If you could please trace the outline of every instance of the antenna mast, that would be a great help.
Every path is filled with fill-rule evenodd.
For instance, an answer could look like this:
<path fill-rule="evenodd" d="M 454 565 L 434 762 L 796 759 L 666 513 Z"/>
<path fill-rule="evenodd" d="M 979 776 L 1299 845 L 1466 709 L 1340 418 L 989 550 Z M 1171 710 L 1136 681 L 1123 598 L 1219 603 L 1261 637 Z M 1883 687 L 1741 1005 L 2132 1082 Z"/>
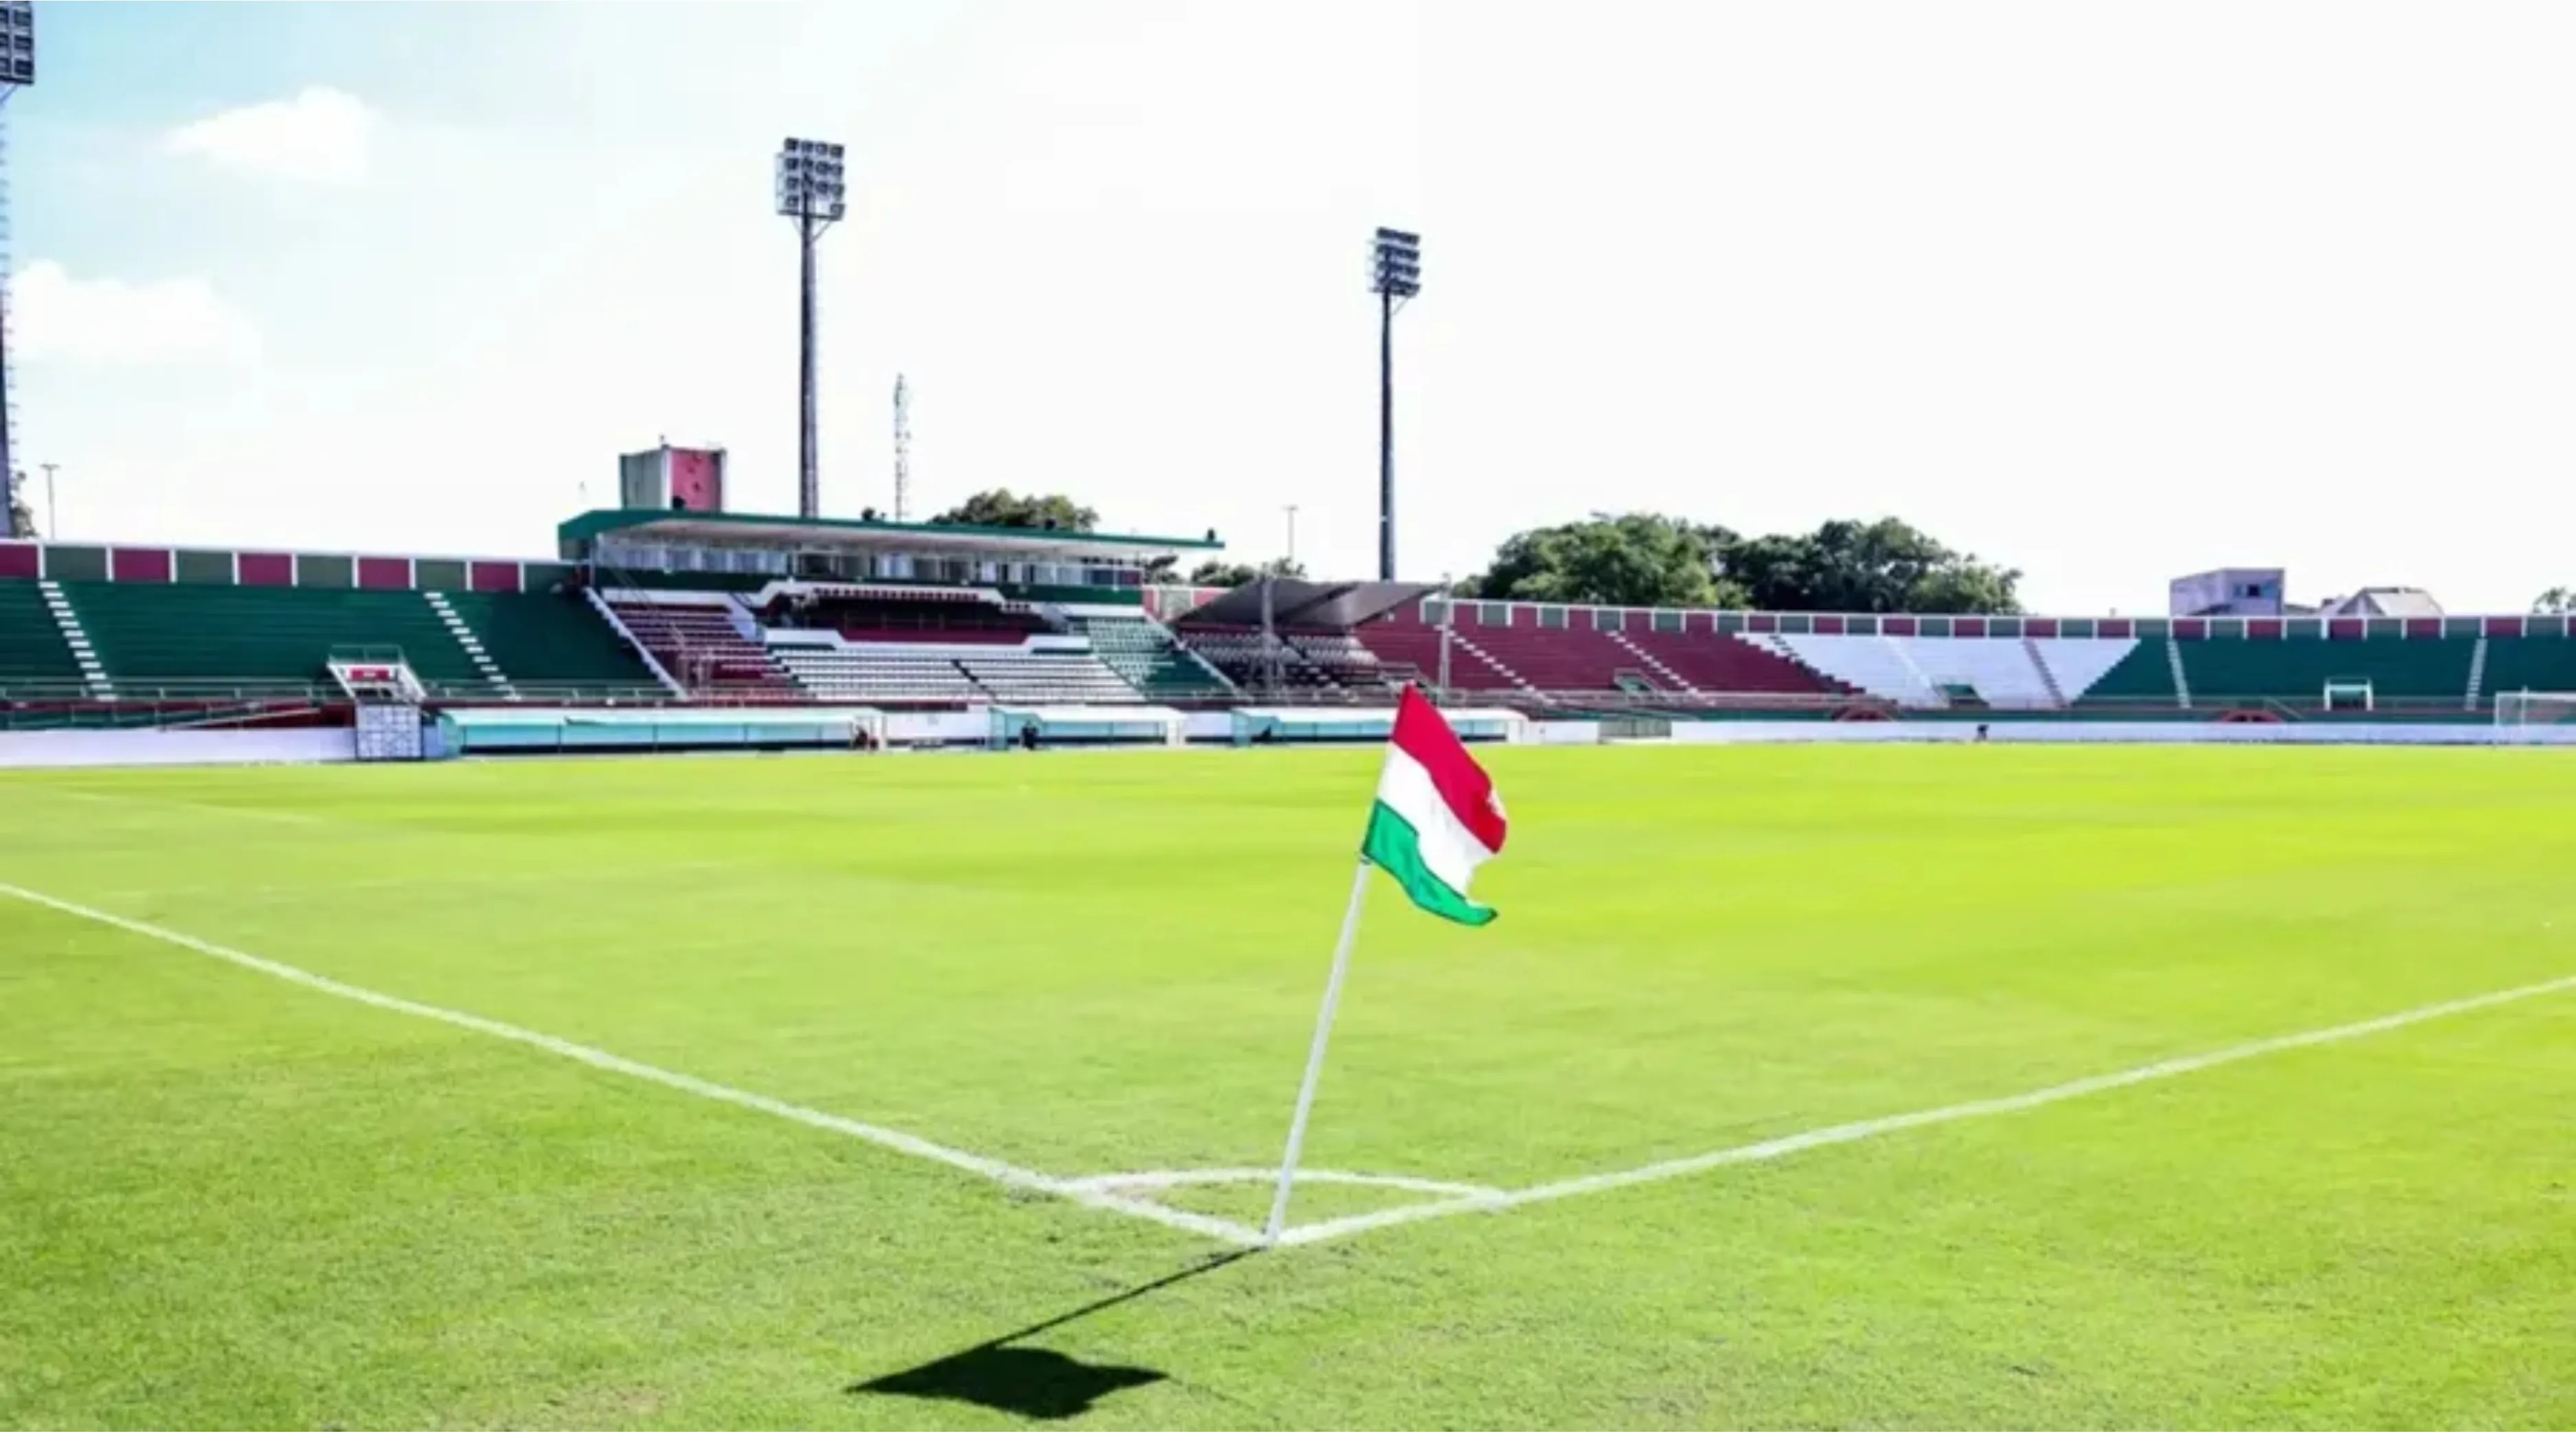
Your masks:
<path fill-rule="evenodd" d="M 910 489 L 909 454 L 911 439 L 909 416 L 909 392 L 907 380 L 900 373 L 896 380 L 893 395 L 893 516 L 896 522 L 908 522 Z"/>

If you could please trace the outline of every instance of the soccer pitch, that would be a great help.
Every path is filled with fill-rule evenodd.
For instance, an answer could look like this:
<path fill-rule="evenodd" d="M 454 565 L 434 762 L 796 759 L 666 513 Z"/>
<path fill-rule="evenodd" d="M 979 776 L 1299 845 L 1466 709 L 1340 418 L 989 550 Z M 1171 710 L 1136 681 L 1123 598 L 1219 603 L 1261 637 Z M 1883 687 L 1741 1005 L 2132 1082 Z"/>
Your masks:
<path fill-rule="evenodd" d="M 2550 752 L 1981 747 L 1487 750 L 1515 825 L 1475 890 L 1503 919 L 1463 931 L 1374 891 L 1308 1142 L 1292 1247 L 1245 1253 L 1278 1158 L 1374 777 L 1374 751 L 742 759 L 0 775 L 0 1413 L 6 1426 L 997 1426 L 1025 1417 L 1167 1427 L 2576 1425 L 2576 764 Z"/>

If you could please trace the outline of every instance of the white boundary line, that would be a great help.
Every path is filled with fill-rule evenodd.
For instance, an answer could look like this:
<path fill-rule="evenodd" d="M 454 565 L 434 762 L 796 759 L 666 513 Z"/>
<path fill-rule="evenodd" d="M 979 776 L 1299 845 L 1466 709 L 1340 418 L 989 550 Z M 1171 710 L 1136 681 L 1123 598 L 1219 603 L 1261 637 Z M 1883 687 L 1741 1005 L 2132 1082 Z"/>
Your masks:
<path fill-rule="evenodd" d="M 1120 1213 L 1238 1246 L 1258 1245 L 1259 1232 L 1241 1224 L 1128 1198 L 936 1143 L 901 1131 L 860 1122 L 657 1067 L 507 1023 L 377 992 L 162 927 L 0 882 L 1 895 L 188 950 L 306 988 L 379 1009 L 439 1022 L 531 1047 L 607 1071 L 855 1138 L 885 1149 L 971 1173 L 1011 1188 L 1056 1196 L 1089 1207 Z"/>
<path fill-rule="evenodd" d="M 2575 975 L 2414 1008 L 2358 1022 L 2264 1039 L 2011 1095 L 1836 1125 L 1724 1150 L 1508 1191 L 1408 1177 L 1300 1171 L 1301 1180 L 1384 1186 L 1434 1194 L 1438 1200 L 1289 1228 L 1281 1236 L 1283 1246 L 1311 1244 L 1440 1217 L 1508 1209 L 1684 1177 L 1725 1166 L 1769 1161 L 1812 1150 L 1930 1126 L 2017 1112 L 2290 1051 L 2356 1039 L 2576 989 Z M 1244 1224 L 1121 1196 L 1111 1190 L 1237 1181 L 1237 1175 L 1275 1171 L 1226 1169 L 1148 1172 L 1062 1179 L 877 1126 L 670 1071 L 500 1021 L 380 993 L 127 917 L 0 882 L 1 895 L 171 945 L 353 1002 L 447 1024 L 528 1046 L 611 1072 L 828 1131 L 983 1177 L 1006 1187 L 1059 1197 L 1083 1206 L 1131 1216 L 1242 1248 L 1262 1245 L 1261 1233 Z"/>
<path fill-rule="evenodd" d="M 2425 1006 L 2359 1022 L 2259 1040 L 2012 1095 L 1826 1127 L 1725 1150 L 1535 1186 L 1490 1197 L 1402 1207 L 1302 1226 L 1284 1233 L 1282 1243 L 1303 1245 L 1452 1214 L 1496 1211 L 1683 1177 L 1724 1166 L 1769 1161 L 1801 1152 L 1934 1125 L 2017 1112 L 2285 1052 L 2361 1038 L 2427 1022 L 2550 995 L 2576 991 L 2576 975 Z"/>

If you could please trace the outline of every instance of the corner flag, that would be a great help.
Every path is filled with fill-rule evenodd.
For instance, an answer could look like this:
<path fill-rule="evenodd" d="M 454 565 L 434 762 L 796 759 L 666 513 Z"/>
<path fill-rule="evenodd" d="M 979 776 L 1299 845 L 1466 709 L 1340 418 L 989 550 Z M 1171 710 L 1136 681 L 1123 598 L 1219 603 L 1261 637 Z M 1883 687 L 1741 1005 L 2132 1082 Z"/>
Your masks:
<path fill-rule="evenodd" d="M 1302 1145 L 1367 892 L 1370 868 L 1384 869 L 1422 910 L 1466 926 L 1490 924 L 1497 912 L 1469 900 L 1468 885 L 1475 869 L 1501 851 L 1507 834 L 1507 817 L 1489 776 L 1470 755 L 1440 712 L 1412 686 L 1401 697 L 1302 1083 L 1264 1239 L 1274 1244 L 1282 1234 Z"/>

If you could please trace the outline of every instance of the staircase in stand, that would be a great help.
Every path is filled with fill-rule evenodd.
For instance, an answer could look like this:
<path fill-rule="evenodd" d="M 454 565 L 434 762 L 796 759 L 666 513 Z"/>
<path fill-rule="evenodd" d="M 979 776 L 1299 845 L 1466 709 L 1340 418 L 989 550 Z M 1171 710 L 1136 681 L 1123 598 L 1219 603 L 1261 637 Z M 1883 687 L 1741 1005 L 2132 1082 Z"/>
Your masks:
<path fill-rule="evenodd" d="M 516 700 L 517 693 L 477 636 L 455 611 L 443 592 L 427 591 L 422 594 L 431 608 L 466 653 L 484 679 L 501 695 Z"/>
<path fill-rule="evenodd" d="M 584 586 L 581 593 L 590 607 L 631 650 L 673 696 L 685 699 L 688 695 L 687 690 L 662 663 L 656 655 L 622 619 L 595 587 Z"/>
<path fill-rule="evenodd" d="M 2070 704 L 2035 640 L 2025 635 L 2021 640 L 2021 644 L 2031 664 L 2037 673 L 2053 707 L 2057 709 L 2067 709 Z"/>
<path fill-rule="evenodd" d="M 2489 639 L 2482 633 L 2477 639 L 2474 646 L 2467 679 L 2464 709 L 2473 712 L 2479 709 L 2484 677 L 2484 671 L 2489 651 Z"/>
<path fill-rule="evenodd" d="M 114 692 L 106 671 L 77 615 L 57 581 L 45 580 L 38 584 L 41 595 L 66 645 L 71 652 L 91 696 L 102 699 L 113 698 Z"/>
<path fill-rule="evenodd" d="M 1520 690 L 1535 695 L 1539 690 L 1516 671 L 1479 646 L 1462 632 L 1453 627 L 1449 635 L 1453 646 L 1453 668 L 1455 652 L 1465 652 L 1501 675 Z"/>
<path fill-rule="evenodd" d="M 1685 678 L 1636 643 L 1621 631 L 1612 630 L 1604 633 L 1611 641 L 1636 658 L 1646 670 L 1670 690 L 1691 695 L 1703 694 Z"/>
<path fill-rule="evenodd" d="M 2182 709 L 2191 709 L 2192 702 L 2180 643 L 2168 637 L 2165 642 L 2170 671 L 2176 695 L 2177 705 Z"/>

